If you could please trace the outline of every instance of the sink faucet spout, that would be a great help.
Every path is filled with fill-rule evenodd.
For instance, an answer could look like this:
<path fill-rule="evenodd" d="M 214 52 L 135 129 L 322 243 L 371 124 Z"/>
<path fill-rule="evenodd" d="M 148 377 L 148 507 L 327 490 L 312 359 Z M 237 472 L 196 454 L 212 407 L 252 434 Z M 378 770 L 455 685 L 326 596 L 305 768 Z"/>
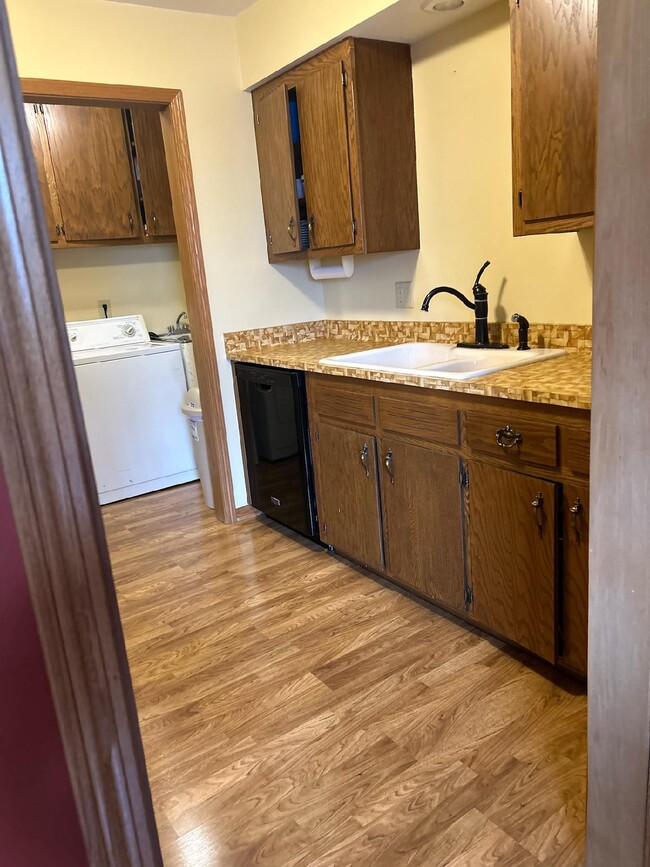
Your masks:
<path fill-rule="evenodd" d="M 474 303 L 462 293 L 452 287 L 442 286 L 433 289 L 424 297 L 421 309 L 428 313 L 431 300 L 438 294 L 449 294 L 457 298 L 470 309 L 474 310 L 475 316 L 475 341 L 471 343 L 463 343 L 458 345 L 468 348 L 501 348 L 508 349 L 507 345 L 498 343 L 494 344 L 490 343 L 488 328 L 488 292 L 480 282 L 481 276 L 490 263 L 486 261 L 477 274 L 472 290 Z"/>

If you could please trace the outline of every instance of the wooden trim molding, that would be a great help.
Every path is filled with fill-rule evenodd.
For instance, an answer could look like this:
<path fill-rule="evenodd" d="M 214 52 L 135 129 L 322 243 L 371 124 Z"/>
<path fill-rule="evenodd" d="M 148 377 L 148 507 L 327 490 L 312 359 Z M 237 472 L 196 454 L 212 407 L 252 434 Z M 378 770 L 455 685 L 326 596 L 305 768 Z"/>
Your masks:
<path fill-rule="evenodd" d="M 24 78 L 21 82 L 24 101 L 113 106 L 154 105 L 160 108 L 163 133 L 181 267 L 188 311 L 192 327 L 193 344 L 198 378 L 200 385 L 209 464 L 215 501 L 215 516 L 224 523 L 234 523 L 236 519 L 233 487 L 220 383 L 218 373 L 206 278 L 182 94 L 180 90 L 134 86 Z"/>
<path fill-rule="evenodd" d="M 107 551 L 58 288 L 26 126 L 4 4 L 0 3 L 0 280 L 3 287 L 0 302 L 0 456 L 16 522 L 52 692 L 90 864 L 94 867 L 148 867 L 162 864 L 131 683 Z"/>

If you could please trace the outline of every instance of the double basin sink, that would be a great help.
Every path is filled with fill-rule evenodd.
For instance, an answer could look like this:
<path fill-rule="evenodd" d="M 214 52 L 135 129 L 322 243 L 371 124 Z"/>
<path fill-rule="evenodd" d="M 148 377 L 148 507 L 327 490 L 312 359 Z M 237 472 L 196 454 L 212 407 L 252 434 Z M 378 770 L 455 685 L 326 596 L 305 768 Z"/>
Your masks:
<path fill-rule="evenodd" d="M 546 360 L 564 355 L 564 350 L 535 348 L 522 351 L 515 349 L 467 349 L 448 344 L 421 342 L 411 342 L 324 358 L 320 362 L 323 366 L 351 367 L 367 370 L 452 380 L 465 380 L 536 362 Z"/>

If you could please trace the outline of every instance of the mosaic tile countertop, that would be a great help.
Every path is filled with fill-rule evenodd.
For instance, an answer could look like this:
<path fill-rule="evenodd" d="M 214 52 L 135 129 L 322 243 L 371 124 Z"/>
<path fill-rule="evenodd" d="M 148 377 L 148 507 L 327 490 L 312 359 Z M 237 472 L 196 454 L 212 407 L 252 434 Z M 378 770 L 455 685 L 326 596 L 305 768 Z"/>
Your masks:
<path fill-rule="evenodd" d="M 584 409 L 591 409 L 591 352 L 586 350 L 569 352 L 565 356 L 463 381 L 456 381 L 350 368 L 324 366 L 319 363 L 321 358 L 389 345 L 397 341 L 330 337 L 310 334 L 290 343 L 270 343 L 242 346 L 242 341 L 229 340 L 230 335 L 225 335 L 228 358 L 232 360 L 355 378 L 485 396 Z"/>

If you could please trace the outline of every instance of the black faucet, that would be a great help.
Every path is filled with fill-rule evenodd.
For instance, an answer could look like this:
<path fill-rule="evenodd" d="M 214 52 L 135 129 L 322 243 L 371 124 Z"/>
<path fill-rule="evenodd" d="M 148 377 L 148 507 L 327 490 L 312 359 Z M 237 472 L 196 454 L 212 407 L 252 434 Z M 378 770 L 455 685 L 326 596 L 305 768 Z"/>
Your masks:
<path fill-rule="evenodd" d="M 518 345 L 517 349 L 521 351 L 525 351 L 530 349 L 528 342 L 528 334 L 530 323 L 523 315 L 516 313 L 511 316 L 511 321 L 518 324 Z"/>
<path fill-rule="evenodd" d="M 477 274 L 472 290 L 474 302 L 470 301 L 464 294 L 454 288 L 443 286 L 432 289 L 424 298 L 421 309 L 425 312 L 429 312 L 429 305 L 433 297 L 438 294 L 450 294 L 457 298 L 464 304 L 475 312 L 475 342 L 458 343 L 458 347 L 484 349 L 509 349 L 508 345 L 500 343 L 490 343 L 488 329 L 488 295 L 487 291 L 480 281 L 482 275 L 491 262 L 486 261 Z"/>

